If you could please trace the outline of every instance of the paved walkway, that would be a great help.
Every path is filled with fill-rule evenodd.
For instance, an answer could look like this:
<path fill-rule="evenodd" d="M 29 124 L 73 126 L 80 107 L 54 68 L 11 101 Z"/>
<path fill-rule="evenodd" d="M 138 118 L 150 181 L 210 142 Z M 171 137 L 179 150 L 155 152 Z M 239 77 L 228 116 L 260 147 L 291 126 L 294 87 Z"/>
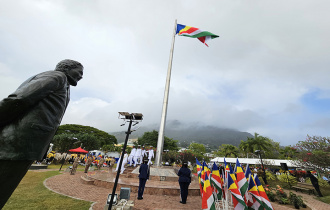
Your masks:
<path fill-rule="evenodd" d="M 63 174 L 51 177 L 44 181 L 44 185 L 49 189 L 57 193 L 73 197 L 74 198 L 95 202 L 92 207 L 93 210 L 103 210 L 105 205 L 108 194 L 113 192 L 111 191 L 113 190 L 105 188 L 92 185 L 83 184 L 80 177 L 83 175 L 83 172 L 79 171 L 75 175 L 71 175 L 67 172 L 64 172 Z M 183 204 L 179 203 L 181 197 L 177 196 L 165 195 L 161 196 L 153 195 L 149 195 L 145 194 L 143 200 L 137 200 L 137 193 L 131 193 L 130 199 L 134 201 L 134 210 L 151 210 L 182 209 L 201 209 L 201 196 L 188 196 L 187 204 Z M 117 193 L 119 194 L 119 190 Z"/>
<path fill-rule="evenodd" d="M 44 181 L 44 185 L 49 189 L 55 192 L 78 199 L 90 201 L 94 202 L 91 209 L 96 210 L 103 210 L 105 205 L 108 194 L 113 190 L 105 188 L 92 185 L 83 184 L 80 177 L 83 175 L 83 172 L 79 171 L 74 175 L 69 175 L 68 171 L 63 173 L 63 174 L 51 177 Z M 201 196 L 188 196 L 187 204 L 183 204 L 179 203 L 180 199 L 179 196 L 163 195 L 149 195 L 145 194 L 143 200 L 137 200 L 137 193 L 131 193 L 130 199 L 134 201 L 134 209 L 139 210 L 155 210 L 178 209 L 201 209 Z M 313 210 L 323 210 L 330 209 L 330 205 L 322 202 L 315 199 L 315 197 L 304 193 L 294 192 L 299 195 L 302 195 L 304 200 L 309 207 Z M 291 210 L 293 209 L 286 206 L 282 206 L 272 202 L 274 209 L 279 210 Z"/>

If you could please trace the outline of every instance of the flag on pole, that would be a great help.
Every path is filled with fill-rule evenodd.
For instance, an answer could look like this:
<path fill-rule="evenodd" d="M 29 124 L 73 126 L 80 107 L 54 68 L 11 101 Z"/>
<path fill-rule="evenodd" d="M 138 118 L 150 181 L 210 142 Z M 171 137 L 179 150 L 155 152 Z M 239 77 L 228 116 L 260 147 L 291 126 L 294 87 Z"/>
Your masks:
<path fill-rule="evenodd" d="M 202 170 L 202 166 L 200 162 L 199 162 L 197 158 L 196 159 L 197 171 L 199 184 L 200 186 L 200 192 L 202 197 L 203 195 L 203 189 L 201 179 Z"/>
<path fill-rule="evenodd" d="M 256 177 L 255 175 L 254 179 L 259 192 L 262 203 L 266 210 L 273 210 L 273 208 L 264 189 L 257 175 Z"/>
<path fill-rule="evenodd" d="M 201 182 L 202 186 L 204 186 L 205 174 L 206 172 L 207 174 L 208 168 L 208 167 L 205 161 L 203 161 L 202 169 L 201 176 Z"/>
<path fill-rule="evenodd" d="M 253 179 L 253 177 L 250 173 L 249 178 L 248 195 L 247 203 L 248 207 L 252 207 L 253 209 L 257 209 L 261 208 L 263 209 L 262 205 L 262 201 L 261 200 L 260 195 Z"/>
<path fill-rule="evenodd" d="M 230 174 L 230 169 L 228 163 L 227 165 L 226 161 L 224 157 L 225 171 L 225 182 L 227 182 L 227 180 L 228 178 L 227 179 L 229 172 Z"/>
<path fill-rule="evenodd" d="M 188 26 L 179 24 L 177 24 L 177 28 L 176 33 L 177 34 L 180 36 L 185 36 L 193 38 L 197 38 L 203 43 L 207 46 L 208 46 L 207 43 L 209 40 L 219 37 L 220 36 L 211 33 L 207 31 L 203 31 L 198 28 Z"/>
<path fill-rule="evenodd" d="M 234 207 L 235 210 L 239 210 L 248 209 L 248 208 L 237 186 L 231 176 L 229 174 L 228 179 L 228 188 L 231 192 L 233 201 Z"/>
<path fill-rule="evenodd" d="M 222 189 L 220 173 L 218 168 L 216 164 L 214 163 L 213 165 L 211 177 L 211 185 L 212 185 L 216 192 L 217 199 L 220 200 L 222 199 Z"/>
<path fill-rule="evenodd" d="M 205 177 L 203 190 L 202 205 L 202 209 L 205 210 L 215 210 L 215 200 L 213 196 L 212 189 L 210 183 L 210 179 L 209 181 L 208 175 L 209 174 L 205 173 Z"/>
<path fill-rule="evenodd" d="M 245 176 L 248 181 L 249 181 L 249 175 L 253 174 L 252 173 L 249 167 L 249 165 L 246 166 Z"/>
<path fill-rule="evenodd" d="M 239 162 L 239 161 L 237 157 L 236 166 L 236 173 L 238 186 L 240 190 L 242 196 L 245 196 L 247 192 L 248 188 L 248 183 L 242 168 Z"/>

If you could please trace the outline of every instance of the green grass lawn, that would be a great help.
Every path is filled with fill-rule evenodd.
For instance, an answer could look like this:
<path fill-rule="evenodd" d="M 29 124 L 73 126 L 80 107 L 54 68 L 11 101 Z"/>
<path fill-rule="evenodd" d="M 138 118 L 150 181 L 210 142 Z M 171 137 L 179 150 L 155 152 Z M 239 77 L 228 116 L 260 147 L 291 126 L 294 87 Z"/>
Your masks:
<path fill-rule="evenodd" d="M 50 171 L 42 172 L 28 171 L 27 173 L 8 201 L 2 210 L 33 209 L 63 209 L 78 210 L 89 209 L 92 202 L 85 201 L 73 199 L 53 192 L 49 190 L 43 185 L 43 181 L 48 178 L 52 176 L 60 174 L 60 171 Z M 68 168 L 63 165 L 62 170 Z M 60 165 L 56 165 L 59 167 L 53 167 L 59 169 Z"/>

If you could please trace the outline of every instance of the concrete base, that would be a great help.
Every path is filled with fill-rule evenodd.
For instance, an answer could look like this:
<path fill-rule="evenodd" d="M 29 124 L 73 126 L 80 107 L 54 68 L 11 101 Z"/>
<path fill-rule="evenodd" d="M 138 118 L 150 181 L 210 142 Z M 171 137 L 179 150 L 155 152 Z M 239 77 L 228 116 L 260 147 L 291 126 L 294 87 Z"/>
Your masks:
<path fill-rule="evenodd" d="M 29 169 L 30 170 L 34 170 L 47 169 L 48 167 L 48 165 L 42 164 L 32 164 Z"/>
<path fill-rule="evenodd" d="M 117 205 L 113 205 L 112 208 L 112 210 L 132 210 L 134 206 L 134 201 L 132 200 L 127 200 L 129 201 L 124 200 L 120 200 L 118 204 Z M 109 208 L 109 204 L 107 204 L 104 206 L 104 210 L 108 210 Z"/>
<path fill-rule="evenodd" d="M 168 168 L 161 170 L 155 167 L 151 168 L 150 178 L 147 182 L 145 187 L 144 194 L 159 195 L 180 195 L 180 187 L 178 181 L 178 177 L 173 171 L 173 167 L 172 169 Z M 97 172 L 90 172 L 81 177 L 81 181 L 86 184 L 90 184 L 111 189 L 113 188 L 116 175 L 116 172 L 112 171 L 99 171 Z M 126 171 L 120 175 L 117 186 L 117 191 L 119 191 L 122 187 L 126 188 L 130 188 L 132 193 L 137 193 L 139 185 L 139 180 L 137 172 L 138 172 L 138 168 L 134 168 Z M 192 178 L 192 181 L 189 187 L 189 196 L 200 196 L 200 189 L 198 181 L 196 178 Z"/>

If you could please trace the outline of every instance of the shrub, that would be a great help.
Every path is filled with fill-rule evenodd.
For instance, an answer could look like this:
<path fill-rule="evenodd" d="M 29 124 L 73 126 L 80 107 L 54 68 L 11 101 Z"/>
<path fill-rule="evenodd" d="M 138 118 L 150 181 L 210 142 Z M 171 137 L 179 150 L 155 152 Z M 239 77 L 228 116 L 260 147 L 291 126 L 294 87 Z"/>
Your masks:
<path fill-rule="evenodd" d="M 297 181 L 296 178 L 290 175 L 284 174 L 280 174 L 282 175 L 277 175 L 277 178 L 280 182 L 290 184 L 291 186 L 296 185 Z"/>

